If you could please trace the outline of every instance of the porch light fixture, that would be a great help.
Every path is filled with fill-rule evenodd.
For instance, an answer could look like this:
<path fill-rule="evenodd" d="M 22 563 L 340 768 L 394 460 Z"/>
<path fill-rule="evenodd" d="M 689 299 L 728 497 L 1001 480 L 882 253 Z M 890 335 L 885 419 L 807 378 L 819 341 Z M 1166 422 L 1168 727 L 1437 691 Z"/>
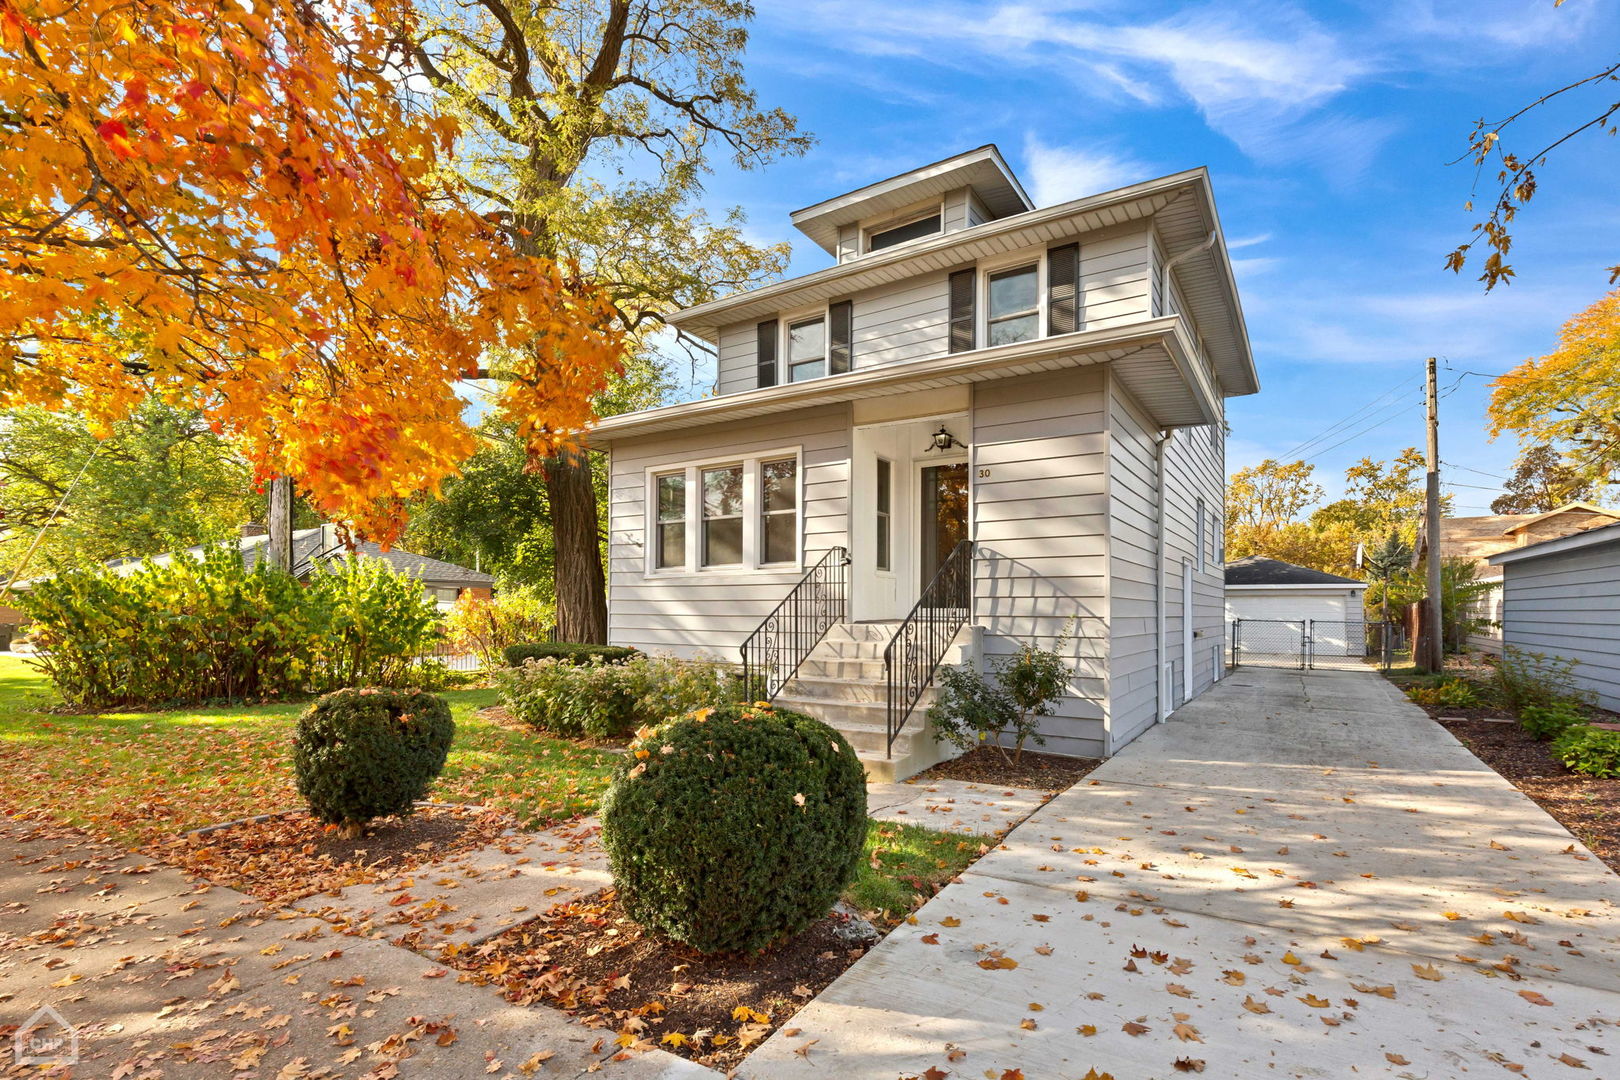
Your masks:
<path fill-rule="evenodd" d="M 936 450 L 947 452 L 954 447 L 967 449 L 966 445 L 962 443 L 943 425 L 931 437 L 931 444 L 924 452 L 930 452 Z"/>

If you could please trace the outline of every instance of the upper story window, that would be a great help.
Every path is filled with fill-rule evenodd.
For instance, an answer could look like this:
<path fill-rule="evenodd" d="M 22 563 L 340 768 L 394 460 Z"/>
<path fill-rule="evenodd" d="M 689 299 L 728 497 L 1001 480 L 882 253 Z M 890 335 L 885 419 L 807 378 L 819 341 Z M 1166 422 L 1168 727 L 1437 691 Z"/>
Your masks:
<path fill-rule="evenodd" d="M 867 251 L 873 252 L 940 232 L 942 219 L 939 210 L 901 224 L 891 226 L 868 234 Z"/>
<path fill-rule="evenodd" d="M 993 346 L 1033 340 L 1039 336 L 1039 306 L 1038 265 L 1029 265 L 990 274 L 987 283 L 987 313 L 986 320 L 988 345 Z"/>
<path fill-rule="evenodd" d="M 826 351 L 827 340 L 825 320 L 822 316 L 790 324 L 788 335 L 788 381 L 793 382 L 822 377 L 826 374 Z"/>

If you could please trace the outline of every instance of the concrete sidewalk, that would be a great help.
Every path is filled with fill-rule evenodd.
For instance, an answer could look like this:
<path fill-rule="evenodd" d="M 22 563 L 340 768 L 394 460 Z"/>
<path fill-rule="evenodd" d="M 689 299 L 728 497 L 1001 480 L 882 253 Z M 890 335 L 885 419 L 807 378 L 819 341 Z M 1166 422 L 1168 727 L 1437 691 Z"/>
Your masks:
<path fill-rule="evenodd" d="M 580 1077 L 587 1074 L 626 1080 L 693 1080 L 718 1074 L 659 1050 L 618 1062 L 612 1032 L 586 1030 L 552 1009 L 511 1006 L 494 989 L 458 983 L 455 974 L 404 948 L 336 933 L 332 924 L 295 910 L 274 910 L 230 888 L 200 886 L 174 868 L 88 840 L 74 832 L 0 818 L 0 1035 L 0 1075 L 94 1078 L 371 1078 Z M 17 1063 L 10 1029 L 24 1024 L 44 1005 L 78 1029 L 78 1064 L 60 1072 Z"/>
<path fill-rule="evenodd" d="M 932 1067 L 958 1077 L 1082 1078 L 1092 1067 L 1119 1080 L 1181 1077 L 1289 1077 L 1620 1076 L 1620 880 L 1555 822 L 1375 674 L 1243 669 L 1051 802 L 832 985 L 748 1060 L 742 1075 L 765 1080 L 917 1076 Z"/>

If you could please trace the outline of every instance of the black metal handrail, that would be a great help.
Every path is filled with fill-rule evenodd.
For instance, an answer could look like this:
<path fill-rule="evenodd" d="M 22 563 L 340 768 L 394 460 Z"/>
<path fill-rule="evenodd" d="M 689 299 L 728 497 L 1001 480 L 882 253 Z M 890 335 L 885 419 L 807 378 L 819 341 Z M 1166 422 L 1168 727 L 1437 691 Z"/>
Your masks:
<path fill-rule="evenodd" d="M 781 603 L 760 624 L 741 645 L 744 685 L 750 700 L 772 700 L 830 628 L 848 617 L 847 567 L 851 561 L 847 549 L 835 545 L 806 573 Z"/>
<path fill-rule="evenodd" d="M 887 744 L 890 757 L 894 742 L 925 689 L 932 684 L 936 668 L 970 614 L 972 595 L 972 541 L 962 540 L 954 546 L 884 650 L 887 687 Z"/>

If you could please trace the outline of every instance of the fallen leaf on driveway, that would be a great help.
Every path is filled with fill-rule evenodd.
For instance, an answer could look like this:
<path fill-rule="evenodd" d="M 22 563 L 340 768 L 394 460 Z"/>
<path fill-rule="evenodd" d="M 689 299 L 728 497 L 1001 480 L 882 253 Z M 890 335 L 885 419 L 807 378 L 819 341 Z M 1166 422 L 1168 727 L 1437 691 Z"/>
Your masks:
<path fill-rule="evenodd" d="M 1552 1002 L 1539 992 L 1528 990 L 1522 990 L 1517 993 L 1524 999 L 1534 1005 L 1543 1006 L 1553 1006 Z"/>
<path fill-rule="evenodd" d="M 1444 977 L 1442 973 L 1432 964 L 1423 965 L 1413 964 L 1411 966 L 1413 971 L 1419 978 L 1431 981 L 1442 981 Z"/>

